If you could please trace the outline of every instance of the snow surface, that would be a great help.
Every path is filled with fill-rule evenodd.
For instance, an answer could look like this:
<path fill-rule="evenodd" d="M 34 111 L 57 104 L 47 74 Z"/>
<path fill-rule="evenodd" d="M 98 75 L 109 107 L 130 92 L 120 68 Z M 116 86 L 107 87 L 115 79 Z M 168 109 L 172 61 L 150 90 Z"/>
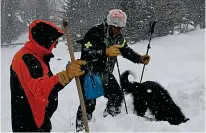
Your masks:
<path fill-rule="evenodd" d="M 134 132 L 132 131 L 139 132 L 205 132 L 205 70 L 204 72 L 205 64 L 205 30 L 199 30 L 185 34 L 169 36 L 158 38 L 153 38 L 151 42 L 151 48 L 149 52 L 151 56 L 151 60 L 150 64 L 146 66 L 143 78 L 143 81 L 151 80 L 160 82 L 170 93 L 173 99 L 180 107 L 185 115 L 191 119 L 186 123 L 175 126 L 163 121 L 159 122 L 151 122 L 144 119 L 133 114 L 132 99 L 130 95 L 125 96 L 128 108 L 129 114 L 126 114 L 124 105 L 123 105 L 121 114 L 116 117 L 111 117 L 109 116 L 105 118 L 102 117 L 107 101 L 104 97 L 100 97 L 97 101 L 96 109 L 93 114 L 94 116 L 93 120 L 89 123 L 90 131 L 95 132 L 108 132 L 106 131 L 115 132 Z M 77 92 L 75 79 L 64 88 L 59 94 L 59 105 L 57 110 L 51 119 L 54 132 L 75 132 L 75 117 L 77 109 L 79 105 L 78 93 Z M 9 48 L 2 48 L 1 73 L 1 125 L 2 131 L 11 132 L 10 92 L 9 81 L 9 69 L 12 58 L 15 53 L 21 46 Z M 67 47 L 64 43 L 59 43 L 58 47 L 54 50 L 55 58 L 51 60 L 51 68 L 54 74 L 64 69 L 67 62 L 70 60 Z M 128 70 L 133 70 L 137 77 L 136 81 L 140 80 L 141 73 L 143 66 L 135 64 L 121 57 L 118 57 L 121 72 Z M 142 42 L 131 45 L 133 49 L 141 54 L 146 52 L 148 41 L 142 41 Z M 115 66 L 114 74 L 119 81 L 119 79 L 116 67 Z M 79 52 L 75 53 L 75 57 L 79 58 L 80 54 Z M 21 43 L 25 36 L 22 36 L 19 40 Z M 130 75 L 129 79 L 135 81 Z M 59 58 L 62 60 L 57 60 Z"/>

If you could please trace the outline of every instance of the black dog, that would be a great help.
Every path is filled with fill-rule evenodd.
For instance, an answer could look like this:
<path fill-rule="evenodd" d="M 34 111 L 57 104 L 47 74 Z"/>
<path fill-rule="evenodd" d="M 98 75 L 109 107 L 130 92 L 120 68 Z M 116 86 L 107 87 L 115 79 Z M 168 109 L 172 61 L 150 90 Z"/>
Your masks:
<path fill-rule="evenodd" d="M 132 72 L 127 70 L 122 74 L 120 78 L 121 80 L 121 85 L 123 89 L 126 94 L 132 94 L 133 98 L 134 112 L 139 116 L 144 117 L 145 114 L 148 108 L 157 121 L 167 121 L 171 124 L 174 125 L 178 125 L 181 123 L 187 122 L 189 119 L 185 117 L 180 108 L 175 104 L 170 95 L 165 88 L 158 83 L 153 81 L 147 81 L 142 83 L 134 82 L 133 83 L 128 80 L 128 76 L 133 73 Z"/>

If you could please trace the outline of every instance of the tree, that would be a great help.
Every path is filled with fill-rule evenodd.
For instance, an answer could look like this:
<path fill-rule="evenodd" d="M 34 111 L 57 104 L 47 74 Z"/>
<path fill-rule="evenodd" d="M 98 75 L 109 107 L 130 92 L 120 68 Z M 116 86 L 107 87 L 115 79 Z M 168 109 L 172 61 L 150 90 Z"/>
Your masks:
<path fill-rule="evenodd" d="M 1 26 L 2 32 L 1 37 L 2 45 L 5 41 L 8 45 L 19 36 L 18 35 L 28 30 L 28 26 L 33 20 L 38 19 L 48 20 L 53 22 L 59 26 L 62 26 L 62 17 L 67 17 L 69 23 L 71 35 L 73 42 L 75 50 L 79 50 L 81 46 L 74 41 L 84 38 L 83 37 L 88 30 L 88 29 L 95 25 L 103 22 L 107 15 L 110 9 L 115 8 L 119 8 L 126 12 L 128 17 L 127 22 L 127 26 L 123 29 L 123 34 L 125 34 L 126 38 L 129 42 L 134 41 L 138 41 L 148 39 L 148 23 L 154 20 L 158 20 L 158 23 L 156 24 L 154 36 L 163 36 L 173 34 L 176 29 L 182 32 L 189 32 L 189 25 L 193 25 L 197 29 L 198 27 L 205 28 L 205 0 L 147 0 L 103 0 L 105 1 L 99 0 L 1 0 L 1 19 L 2 17 Z"/>
<path fill-rule="evenodd" d="M 79 0 L 65 0 L 65 1 L 62 5 L 62 9 L 64 10 L 65 14 L 65 15 L 68 19 L 71 35 L 73 41 L 74 49 L 76 50 L 80 50 L 80 45 L 75 42 L 77 40 L 82 39 L 85 34 L 88 30 L 90 28 L 95 25 L 99 23 L 102 23 L 106 17 L 110 9 L 113 8 L 117 7 L 116 3 L 118 2 L 107 0 L 108 1 L 96 0 L 83 0 L 85 1 Z"/>
<path fill-rule="evenodd" d="M 121 8 L 127 13 L 128 17 L 127 27 L 125 29 L 126 35 L 127 33 L 127 38 L 131 41 L 137 41 L 141 40 L 148 39 L 148 27 L 149 22 L 156 20 L 158 21 L 154 35 L 155 36 L 162 36 L 170 34 L 173 34 L 175 26 L 181 24 L 183 18 L 185 13 L 184 4 L 182 1 L 178 0 L 174 1 L 170 0 L 133 0 L 123 1 L 124 0 L 120 1 L 119 0 Z"/>
<path fill-rule="evenodd" d="M 19 35 L 23 30 L 24 32 L 26 26 L 19 15 L 21 11 L 20 8 L 21 7 L 19 1 L 17 0 L 7 1 L 9 0 L 2 0 L 1 2 L 2 8 L 3 6 L 1 14 L 2 18 L 1 25 L 2 32 L 1 36 L 2 40 L 2 45 L 4 42 L 11 45 L 12 40 L 15 40 Z"/>
<path fill-rule="evenodd" d="M 2 7 L 1 12 L 2 19 L 1 24 L 2 33 L 1 35 L 2 41 L 2 45 L 5 41 L 5 43 L 9 44 L 18 37 L 21 33 L 28 31 L 28 27 L 31 22 L 36 19 L 51 20 L 52 13 L 54 14 L 53 10 L 56 10 L 54 5 L 53 3 L 57 1 L 53 0 L 11 0 L 13 1 L 7 0 L 2 0 L 1 3 Z"/>
<path fill-rule="evenodd" d="M 194 0 L 196 1 L 190 0 L 184 0 L 186 7 L 187 13 L 187 17 L 186 17 L 188 21 L 188 23 L 192 24 L 193 23 L 196 28 L 199 24 L 200 28 L 205 28 L 205 0 Z"/>

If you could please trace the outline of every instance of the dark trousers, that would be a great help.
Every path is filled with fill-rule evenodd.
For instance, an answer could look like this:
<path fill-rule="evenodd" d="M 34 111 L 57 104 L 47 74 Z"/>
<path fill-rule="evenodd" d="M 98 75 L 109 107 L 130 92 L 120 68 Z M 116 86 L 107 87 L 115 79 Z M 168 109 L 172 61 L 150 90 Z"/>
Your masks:
<path fill-rule="evenodd" d="M 27 121 L 26 119 L 24 124 L 23 126 L 23 122 L 22 125 L 15 123 L 14 119 L 13 121 L 12 119 L 12 131 L 15 132 L 50 132 L 51 130 L 51 121 L 49 120 L 44 121 L 44 124 L 40 127 L 42 128 L 38 128 L 35 123 L 34 123 L 27 119 Z M 20 121 L 22 122 L 22 120 Z"/>
<path fill-rule="evenodd" d="M 108 100 L 105 111 L 109 114 L 113 116 L 115 116 L 120 113 L 121 109 L 122 102 L 123 100 L 123 96 L 121 90 L 121 89 L 113 74 L 109 74 L 108 83 L 108 84 L 103 86 L 104 88 L 104 97 L 108 99 Z M 96 99 L 91 99 L 93 100 L 85 100 L 85 104 L 87 115 L 88 121 L 92 119 L 92 114 L 95 109 L 96 103 Z M 82 115 L 81 106 L 79 106 L 77 111 L 76 118 L 76 127 L 79 128 L 83 128 L 83 122 Z M 82 84 L 83 82 L 83 78 L 80 78 L 81 82 Z M 84 89 L 82 85 L 83 93 L 84 95 Z"/>

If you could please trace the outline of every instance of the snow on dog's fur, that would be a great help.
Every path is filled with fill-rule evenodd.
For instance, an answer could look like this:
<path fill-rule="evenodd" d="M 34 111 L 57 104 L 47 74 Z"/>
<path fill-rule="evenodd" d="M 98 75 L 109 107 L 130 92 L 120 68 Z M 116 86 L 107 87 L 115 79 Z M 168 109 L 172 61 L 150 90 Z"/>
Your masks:
<path fill-rule="evenodd" d="M 189 119 L 185 117 L 181 110 L 175 103 L 171 97 L 168 91 L 164 89 L 165 88 L 158 83 L 153 81 L 147 81 L 140 84 L 141 83 L 135 82 L 130 82 L 128 79 L 129 74 L 133 75 L 135 74 L 131 71 L 127 70 L 122 74 L 120 78 L 121 80 L 121 85 L 123 89 L 126 94 L 132 94 L 133 98 L 134 112 L 139 116 L 145 117 L 144 116 L 148 108 L 157 121 L 167 121 L 171 124 L 174 125 L 178 125 L 182 123 L 187 122 Z"/>

